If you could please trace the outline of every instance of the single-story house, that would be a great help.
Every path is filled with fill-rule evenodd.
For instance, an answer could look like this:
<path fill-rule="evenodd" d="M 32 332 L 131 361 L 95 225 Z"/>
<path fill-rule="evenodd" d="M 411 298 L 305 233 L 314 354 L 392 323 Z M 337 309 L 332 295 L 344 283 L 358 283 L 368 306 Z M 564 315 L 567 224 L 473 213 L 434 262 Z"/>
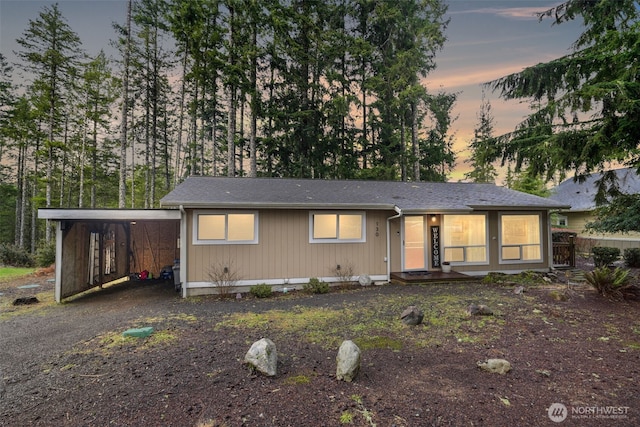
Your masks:
<path fill-rule="evenodd" d="M 246 291 L 255 284 L 269 284 L 276 289 L 300 287 L 312 278 L 330 282 L 342 282 L 348 273 L 355 280 L 379 283 L 389 282 L 393 274 L 428 274 L 441 271 L 445 263 L 459 273 L 482 276 L 490 272 L 518 273 L 525 270 L 548 271 L 552 266 L 551 212 L 570 208 L 566 203 L 519 192 L 491 184 L 210 177 L 192 176 L 160 200 L 162 209 L 145 210 L 91 209 L 40 209 L 39 217 L 57 222 L 56 301 L 102 284 L 125 279 L 145 269 L 157 276 L 164 266 L 175 266 L 175 276 L 184 297 L 217 292 L 214 278 L 222 279 L 236 291 Z"/>
<path fill-rule="evenodd" d="M 389 282 L 392 272 L 419 272 L 440 271 L 446 261 L 455 271 L 470 275 L 485 275 L 490 272 L 516 273 L 525 270 L 548 271 L 552 264 L 550 212 L 570 207 L 566 203 L 519 192 L 491 184 L 288 179 L 270 178 L 236 178 L 193 176 L 188 178 L 161 200 L 161 207 L 177 209 L 181 212 L 180 277 L 184 296 L 215 292 L 211 275 L 212 270 L 229 272 L 239 290 L 258 284 L 268 284 L 277 287 L 299 287 L 313 277 L 330 283 L 344 280 L 339 269 L 348 267 L 358 279 L 375 282 Z"/>
<path fill-rule="evenodd" d="M 561 227 L 576 232 L 578 237 L 594 240 L 593 245 L 617 247 L 621 249 L 640 246 L 640 233 L 600 233 L 590 232 L 585 229 L 586 224 L 594 220 L 594 212 L 596 205 L 594 198 L 597 190 L 596 182 L 602 178 L 602 173 L 593 173 L 582 182 L 578 182 L 571 178 L 565 180 L 553 189 L 549 199 L 559 203 L 567 203 L 571 208 L 555 215 L 552 226 Z M 615 170 L 620 190 L 624 193 L 631 194 L 640 193 L 640 177 L 636 172 L 635 168 L 623 168 Z"/>

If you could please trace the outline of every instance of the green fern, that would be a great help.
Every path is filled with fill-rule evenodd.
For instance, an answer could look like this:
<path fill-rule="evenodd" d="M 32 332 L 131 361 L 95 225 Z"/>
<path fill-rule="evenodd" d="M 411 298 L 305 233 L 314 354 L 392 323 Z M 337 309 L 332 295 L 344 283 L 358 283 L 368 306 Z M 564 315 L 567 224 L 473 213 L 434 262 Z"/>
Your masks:
<path fill-rule="evenodd" d="M 612 270 L 607 267 L 599 267 L 590 272 L 585 273 L 585 278 L 588 283 L 598 291 L 601 295 L 609 297 L 620 298 L 624 297 L 622 291 L 629 283 L 629 270 L 618 268 Z"/>

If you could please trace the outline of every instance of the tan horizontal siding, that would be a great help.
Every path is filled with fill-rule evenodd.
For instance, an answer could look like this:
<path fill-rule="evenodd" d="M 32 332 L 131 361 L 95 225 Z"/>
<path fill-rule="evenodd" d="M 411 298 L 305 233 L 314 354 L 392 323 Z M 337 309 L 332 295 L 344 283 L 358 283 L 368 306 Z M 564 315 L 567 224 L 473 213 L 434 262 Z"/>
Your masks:
<path fill-rule="evenodd" d="M 588 212 L 568 212 L 564 214 L 567 216 L 568 225 L 567 228 L 577 232 L 579 237 L 602 239 L 640 240 L 640 233 L 636 232 L 624 233 L 592 233 L 586 230 L 586 224 L 594 220 L 592 213 Z"/>
<path fill-rule="evenodd" d="M 366 274 L 373 275 L 386 274 L 386 264 L 384 260 L 386 253 L 386 219 L 389 213 L 380 211 L 368 211 L 366 225 L 366 243 L 309 243 L 309 211 L 287 210 L 259 210 L 259 244 L 223 245 L 193 245 L 193 212 L 189 212 L 188 235 L 188 254 L 189 282 L 209 282 L 208 273 L 212 265 L 221 264 L 237 271 L 240 280 L 266 280 L 315 277 L 333 277 L 335 267 L 339 264 L 344 268 L 351 264 L 355 275 Z"/>

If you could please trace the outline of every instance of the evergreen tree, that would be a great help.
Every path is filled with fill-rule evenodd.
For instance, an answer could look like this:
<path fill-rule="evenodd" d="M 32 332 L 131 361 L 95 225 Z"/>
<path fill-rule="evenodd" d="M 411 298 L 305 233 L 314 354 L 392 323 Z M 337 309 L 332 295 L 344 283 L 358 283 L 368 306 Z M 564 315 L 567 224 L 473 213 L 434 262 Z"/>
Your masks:
<path fill-rule="evenodd" d="M 123 62 L 122 67 L 122 81 L 121 104 L 119 161 L 118 206 L 121 209 L 125 208 L 126 204 L 127 153 L 129 133 L 129 106 L 130 102 L 129 85 L 129 79 L 131 48 L 132 6 L 132 0 L 127 0 L 127 10 L 125 27 L 115 26 L 116 31 L 120 32 L 121 37 L 118 45 L 122 51 Z"/>
<path fill-rule="evenodd" d="M 494 183 L 497 176 L 497 172 L 495 167 L 492 162 L 495 157 L 495 141 L 493 136 L 494 124 L 494 119 L 491 110 L 491 103 L 486 99 L 483 91 L 482 97 L 482 101 L 478 118 L 478 123 L 474 130 L 474 136 L 470 144 L 471 155 L 467 162 L 471 164 L 472 170 L 465 174 L 465 178 L 477 183 Z"/>
<path fill-rule="evenodd" d="M 3 157 L 7 149 L 7 136 L 5 131 L 7 128 L 11 120 L 10 111 L 15 101 L 15 96 L 13 90 L 13 85 L 11 81 L 12 68 L 8 63 L 2 53 L 0 53 L 0 183 L 4 181 L 5 173 L 4 168 Z"/>
<path fill-rule="evenodd" d="M 164 117 L 164 108 L 159 101 L 168 98 L 164 93 L 170 90 L 167 84 L 166 75 L 169 69 L 169 53 L 164 50 L 161 41 L 162 36 L 169 29 L 165 18 L 168 7 L 164 0 L 142 0 L 134 5 L 133 20 L 138 29 L 137 36 L 140 49 L 134 52 L 138 52 L 137 65 L 137 74 L 142 90 L 139 99 L 142 115 L 143 154 L 144 162 L 144 208 L 156 207 L 157 201 L 156 189 L 158 153 L 160 149 L 163 131 L 160 124 Z"/>
<path fill-rule="evenodd" d="M 527 163 L 533 173 L 551 179 L 556 172 L 575 171 L 576 177 L 605 168 L 609 161 L 624 162 L 640 168 L 640 152 L 638 144 L 640 140 L 640 122 L 636 119 L 640 114 L 640 70 L 635 64 L 640 54 L 638 39 L 640 32 L 640 3 L 636 0 L 569 0 L 540 14 L 540 19 L 551 17 L 555 25 L 581 18 L 585 29 L 576 42 L 572 53 L 557 59 L 529 67 L 520 72 L 503 77 L 487 84 L 507 99 L 530 100 L 535 107 L 534 112 L 511 133 L 500 138 L 499 153 L 504 159 L 515 160 L 517 165 Z"/>
<path fill-rule="evenodd" d="M 78 166 L 80 170 L 78 207 L 83 207 L 83 188 L 85 183 L 84 174 L 86 158 L 84 153 L 88 154 L 91 175 L 90 186 L 90 208 L 97 208 L 96 195 L 99 169 L 104 165 L 105 161 L 99 162 L 99 158 L 104 156 L 111 157 L 115 154 L 112 150 L 105 146 L 101 146 L 99 138 L 102 134 L 104 139 L 111 134 L 112 107 L 117 95 L 117 81 L 112 77 L 108 62 L 104 51 L 100 51 L 100 53 L 86 65 L 83 77 L 82 96 L 84 113 L 81 156 Z"/>
<path fill-rule="evenodd" d="M 64 122 L 63 109 L 66 99 L 66 95 L 64 91 L 65 82 L 75 74 L 74 69 L 77 65 L 81 43 L 76 33 L 71 30 L 56 4 L 50 7 L 45 7 L 36 20 L 30 20 L 28 28 L 17 41 L 22 50 L 17 53 L 19 58 L 25 61 L 25 68 L 34 75 L 35 83 L 40 93 L 40 102 L 36 105 L 42 116 L 46 117 L 47 137 L 44 148 L 47 154 L 46 175 L 46 192 L 45 207 L 51 207 L 52 203 L 54 169 L 60 150 L 64 148 L 63 139 Z M 51 228 L 46 226 L 46 242 L 51 240 Z"/>
<path fill-rule="evenodd" d="M 550 190 L 545 186 L 545 181 L 542 177 L 535 175 L 531 168 L 525 168 L 524 170 L 509 177 L 509 183 L 508 187 L 514 190 L 543 197 L 548 197 L 550 194 Z"/>
<path fill-rule="evenodd" d="M 420 141 L 420 176 L 423 181 L 430 181 L 445 182 L 455 163 L 455 154 L 452 147 L 452 137 L 448 134 L 452 121 L 456 119 L 451 116 L 451 111 L 457 98 L 456 94 L 450 94 L 442 92 L 434 96 L 430 96 L 428 100 L 429 113 L 432 119 L 433 125 L 427 132 L 427 136 Z"/>
<path fill-rule="evenodd" d="M 426 76 L 435 66 L 433 58 L 445 41 L 443 31 L 447 24 L 443 18 L 446 8 L 439 1 L 425 2 L 408 0 L 393 2 L 380 2 L 376 4 L 371 25 L 370 43 L 375 47 L 375 59 L 372 65 L 373 74 L 368 83 L 376 100 L 371 104 L 374 108 L 374 128 L 378 133 L 378 139 L 373 143 L 378 155 L 374 160 L 386 168 L 396 165 L 402 172 L 402 178 L 406 179 L 407 156 L 406 129 L 412 126 L 417 104 L 427 98 L 425 89 L 420 83 L 420 77 Z M 434 96 L 428 104 L 434 115 L 438 116 L 443 111 L 450 111 L 449 107 L 442 111 L 444 97 Z M 442 129 L 443 121 L 437 117 L 427 144 L 433 149 L 438 131 Z M 441 165 L 445 164 L 450 153 L 442 153 Z M 446 144 L 442 144 L 441 148 L 445 149 Z"/>
<path fill-rule="evenodd" d="M 515 159 L 518 165 L 527 161 L 535 175 L 545 174 L 548 180 L 557 172 L 574 171 L 577 181 L 593 171 L 605 173 L 610 162 L 624 163 L 640 170 L 640 123 L 637 119 L 640 114 L 640 70 L 636 65 L 640 52 L 640 4 L 637 0 L 597 1 L 569 0 L 540 14 L 540 19 L 551 17 L 555 25 L 581 18 L 586 29 L 574 44 L 574 52 L 550 62 L 539 64 L 489 83 L 494 90 L 498 90 L 505 99 L 531 99 L 537 109 L 512 133 L 500 138 L 500 152 L 504 159 Z M 610 231 L 629 231 L 638 229 L 636 219 L 637 195 L 619 195 L 615 197 L 607 197 L 615 187 L 614 180 L 602 179 L 599 183 L 596 194 L 596 202 L 605 203 L 597 212 L 597 220 L 589 225 L 593 230 Z"/>

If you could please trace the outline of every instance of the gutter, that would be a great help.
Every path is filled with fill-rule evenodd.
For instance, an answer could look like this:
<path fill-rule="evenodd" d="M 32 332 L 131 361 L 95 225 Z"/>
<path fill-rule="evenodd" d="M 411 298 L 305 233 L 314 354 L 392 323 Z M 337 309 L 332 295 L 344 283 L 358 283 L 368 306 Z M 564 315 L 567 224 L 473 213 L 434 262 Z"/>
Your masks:
<path fill-rule="evenodd" d="M 391 248 L 390 241 L 390 222 L 391 220 L 399 218 L 403 216 L 402 210 L 398 207 L 394 205 L 394 209 L 398 214 L 387 218 L 386 235 L 387 235 L 386 248 L 386 262 L 387 264 L 386 269 L 387 281 L 390 282 L 390 278 L 391 268 L 390 264 L 391 262 L 390 252 Z"/>

